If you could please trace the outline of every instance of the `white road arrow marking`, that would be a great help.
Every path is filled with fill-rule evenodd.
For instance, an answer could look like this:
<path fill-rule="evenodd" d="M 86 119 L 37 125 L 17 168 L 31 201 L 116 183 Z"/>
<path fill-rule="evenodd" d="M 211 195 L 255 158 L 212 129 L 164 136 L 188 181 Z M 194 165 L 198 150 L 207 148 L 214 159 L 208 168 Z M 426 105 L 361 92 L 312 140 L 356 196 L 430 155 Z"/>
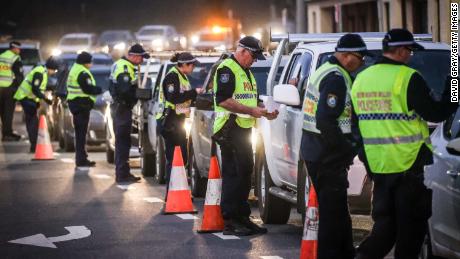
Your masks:
<path fill-rule="evenodd" d="M 222 232 L 218 233 L 214 233 L 212 234 L 224 240 L 234 240 L 241 239 L 237 236 L 231 235 L 223 235 L 223 233 Z"/>
<path fill-rule="evenodd" d="M 187 220 L 194 220 L 199 218 L 191 214 L 176 214 L 176 216 L 182 219 Z"/>
<path fill-rule="evenodd" d="M 136 187 L 129 185 L 117 185 L 118 188 L 124 190 L 132 190 L 136 189 Z"/>
<path fill-rule="evenodd" d="M 44 247 L 53 248 L 57 248 L 54 243 L 73 240 L 76 239 L 80 239 L 85 238 L 91 235 L 91 231 L 84 226 L 69 226 L 64 228 L 70 232 L 65 235 L 47 238 L 44 234 L 38 234 L 18 239 L 14 240 L 8 241 L 10 243 L 30 245 Z"/>
<path fill-rule="evenodd" d="M 154 197 L 146 197 L 142 199 L 145 201 L 151 203 L 163 203 L 164 201 L 162 199 Z"/>

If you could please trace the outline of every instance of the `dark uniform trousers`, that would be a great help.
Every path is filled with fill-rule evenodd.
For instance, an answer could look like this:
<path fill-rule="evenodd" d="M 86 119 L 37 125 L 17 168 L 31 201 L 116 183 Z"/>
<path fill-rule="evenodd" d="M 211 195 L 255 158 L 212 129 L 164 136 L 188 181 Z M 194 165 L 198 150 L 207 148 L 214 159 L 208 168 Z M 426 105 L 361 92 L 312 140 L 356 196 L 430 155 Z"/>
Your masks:
<path fill-rule="evenodd" d="M 24 111 L 26 123 L 26 128 L 28 133 L 29 141 L 31 145 L 31 151 L 34 151 L 36 146 L 37 139 L 38 133 L 38 126 L 39 122 L 37 114 L 37 110 L 39 105 L 38 103 L 30 99 L 26 98 L 20 101 L 20 102 Z"/>
<path fill-rule="evenodd" d="M 252 145 L 250 141 L 251 133 L 251 128 L 246 129 L 236 126 L 230 130 L 229 137 L 230 139 L 224 145 L 220 144 L 222 163 L 222 187 L 221 206 L 223 218 L 227 220 L 231 219 L 248 218 L 251 212 L 248 202 L 249 193 L 251 188 L 251 175 L 253 170 L 254 164 Z"/>
<path fill-rule="evenodd" d="M 111 109 L 113 121 L 113 126 L 115 137 L 115 157 L 116 177 L 119 178 L 127 177 L 130 173 L 129 160 L 129 156 L 131 145 L 132 114 L 132 109 L 127 105 L 122 104 L 118 103 L 111 104 Z"/>
<path fill-rule="evenodd" d="M 352 224 L 348 206 L 347 189 L 349 185 L 347 176 L 350 163 L 350 159 L 346 156 L 342 159 L 334 152 L 329 152 L 332 154 L 324 154 L 316 161 L 305 161 L 309 176 L 317 193 L 319 216 L 318 241 L 318 259 L 350 259 L 354 258 L 355 250 L 353 245 Z M 305 152 L 316 152 L 309 149 L 306 142 L 310 140 L 305 137 L 305 130 L 301 143 L 302 157 L 309 157 Z"/>
<path fill-rule="evenodd" d="M 13 133 L 12 126 L 14 112 L 15 106 L 15 101 L 13 97 L 15 93 L 16 90 L 12 87 L 0 87 L 0 113 L 2 125 L 2 136 L 10 135 Z"/>
<path fill-rule="evenodd" d="M 86 149 L 86 140 L 88 129 L 90 117 L 90 112 L 92 108 L 92 101 L 87 98 L 76 98 L 76 99 L 68 101 L 70 110 L 73 116 L 73 121 L 75 132 L 75 150 L 76 154 L 75 160 L 77 165 L 86 162 L 88 155 Z"/>
<path fill-rule="evenodd" d="M 391 174 L 372 174 L 374 184 L 372 206 L 373 206 L 372 215 L 374 222 L 373 228 L 369 236 L 359 245 L 358 252 L 365 258 L 379 259 L 384 257 L 395 245 L 394 255 L 396 259 L 417 259 L 428 227 L 428 220 L 431 214 L 432 191 L 424 185 L 423 165 L 411 168 L 406 172 Z"/>
<path fill-rule="evenodd" d="M 183 160 L 186 165 L 188 156 L 187 143 L 187 139 L 186 132 L 183 126 L 185 119 L 185 115 L 177 115 L 173 112 L 168 115 L 168 118 L 160 120 L 159 130 L 164 139 L 165 144 L 166 172 L 165 170 L 166 194 L 167 195 L 169 188 L 169 184 L 172 167 L 174 156 L 174 151 L 176 146 L 180 146 Z M 162 125 L 163 120 L 167 120 L 166 124 Z"/>

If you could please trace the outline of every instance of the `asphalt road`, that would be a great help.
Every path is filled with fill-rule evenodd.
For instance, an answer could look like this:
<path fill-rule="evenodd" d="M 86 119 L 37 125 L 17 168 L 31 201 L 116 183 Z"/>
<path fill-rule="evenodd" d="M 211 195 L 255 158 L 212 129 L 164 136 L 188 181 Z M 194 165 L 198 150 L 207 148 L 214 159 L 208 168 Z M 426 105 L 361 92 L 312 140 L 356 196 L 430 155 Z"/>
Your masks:
<path fill-rule="evenodd" d="M 165 187 L 154 183 L 152 179 L 144 179 L 139 183 L 123 186 L 117 185 L 114 180 L 114 166 L 105 163 L 105 152 L 90 152 L 90 159 L 97 161 L 97 166 L 87 171 L 75 171 L 74 166 L 74 154 L 61 152 L 57 148 L 57 143 L 53 143 L 56 159 L 52 161 L 30 161 L 33 155 L 28 153 L 28 142 L 0 143 L 0 258 L 6 258 L 299 258 L 302 235 L 302 224 L 300 215 L 293 209 L 289 223 L 285 225 L 267 225 L 269 234 L 225 240 L 215 234 L 197 234 L 195 230 L 199 227 L 204 199 L 194 199 L 194 204 L 200 213 L 189 219 L 183 219 L 175 215 L 164 215 L 160 214 Z M 355 241 L 357 243 L 367 234 L 372 224 L 368 216 L 353 216 Z M 13 243 L 8 241 L 29 237 L 26 241 L 45 246 L 55 246 L 55 248 Z M 15 129 L 25 135 L 24 125 L 17 121 Z M 260 221 L 257 208 L 253 207 L 253 215 L 256 221 Z M 65 227 L 78 226 L 69 232 Z M 139 169 L 134 167 L 133 172 L 139 175 Z"/>

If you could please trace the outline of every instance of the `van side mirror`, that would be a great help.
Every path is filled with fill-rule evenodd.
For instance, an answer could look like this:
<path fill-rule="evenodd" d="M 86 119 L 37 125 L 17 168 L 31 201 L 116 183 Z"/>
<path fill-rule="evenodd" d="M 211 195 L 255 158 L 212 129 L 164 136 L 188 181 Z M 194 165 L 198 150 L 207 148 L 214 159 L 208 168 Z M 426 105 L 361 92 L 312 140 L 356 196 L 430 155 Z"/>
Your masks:
<path fill-rule="evenodd" d="M 454 139 L 449 141 L 446 146 L 446 149 L 450 154 L 455 155 L 460 155 L 460 138 L 456 138 Z"/>
<path fill-rule="evenodd" d="M 296 106 L 300 105 L 300 96 L 298 91 L 296 87 L 292 85 L 288 84 L 281 84 L 275 86 L 273 92 L 273 98 L 275 102 L 283 104 L 292 106 Z"/>

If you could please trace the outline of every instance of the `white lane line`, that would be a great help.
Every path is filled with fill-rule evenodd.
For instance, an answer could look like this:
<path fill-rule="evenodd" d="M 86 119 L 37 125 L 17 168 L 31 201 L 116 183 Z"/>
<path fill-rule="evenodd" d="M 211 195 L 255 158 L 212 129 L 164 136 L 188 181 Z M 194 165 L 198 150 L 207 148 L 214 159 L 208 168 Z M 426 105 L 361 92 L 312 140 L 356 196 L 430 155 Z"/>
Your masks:
<path fill-rule="evenodd" d="M 223 235 L 222 231 L 221 233 L 214 233 L 212 234 L 224 240 L 235 240 L 240 239 L 239 237 L 232 235 Z"/>
<path fill-rule="evenodd" d="M 162 199 L 154 197 L 147 197 L 142 199 L 145 201 L 151 203 L 163 203 L 164 201 Z"/>
<path fill-rule="evenodd" d="M 93 178 L 104 179 L 110 179 L 113 177 L 108 176 L 110 175 L 102 174 L 91 174 L 91 176 L 95 177 Z"/>
<path fill-rule="evenodd" d="M 136 189 L 136 187 L 129 185 L 117 185 L 118 188 L 124 190 L 132 190 Z"/>
<path fill-rule="evenodd" d="M 60 156 L 60 153 L 54 152 L 53 151 L 53 155 L 56 156 Z"/>
<path fill-rule="evenodd" d="M 283 257 L 277 256 L 260 256 L 261 259 L 283 259 Z"/>
<path fill-rule="evenodd" d="M 70 158 L 61 158 L 60 160 L 65 163 L 74 163 L 74 159 Z"/>
<path fill-rule="evenodd" d="M 176 214 L 176 216 L 182 219 L 187 220 L 194 220 L 199 218 L 191 214 Z"/>

